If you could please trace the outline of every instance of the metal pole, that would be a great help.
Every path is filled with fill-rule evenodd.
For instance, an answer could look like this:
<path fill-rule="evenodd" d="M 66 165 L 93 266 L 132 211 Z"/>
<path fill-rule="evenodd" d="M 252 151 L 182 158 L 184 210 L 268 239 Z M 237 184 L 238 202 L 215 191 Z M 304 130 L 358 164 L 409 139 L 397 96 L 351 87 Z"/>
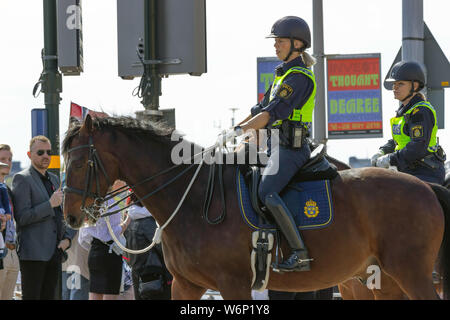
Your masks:
<path fill-rule="evenodd" d="M 313 128 L 314 130 L 314 141 L 317 143 L 326 143 L 326 122 L 325 99 L 325 93 L 324 56 L 323 26 L 323 0 L 312 0 L 313 6 L 313 54 L 317 61 L 313 68 L 316 80 L 316 91 Z"/>
<path fill-rule="evenodd" d="M 235 125 L 235 111 L 239 109 L 240 108 L 230 108 L 228 109 L 232 111 L 231 126 L 233 129 Z M 233 138 L 233 143 L 235 146 L 237 142 L 236 138 Z"/>
<path fill-rule="evenodd" d="M 59 129 L 59 112 L 60 94 L 62 91 L 62 79 L 61 74 L 58 70 L 57 45 L 57 23 L 56 0 L 44 0 L 43 4 L 44 20 L 44 41 L 43 60 L 44 68 L 42 76 L 42 91 L 44 95 L 45 106 L 47 111 L 48 137 L 52 145 L 52 151 L 51 162 L 49 167 L 49 171 L 59 176 L 60 166 L 60 152 Z"/>
<path fill-rule="evenodd" d="M 426 73 L 426 69 L 424 63 L 424 33 L 423 10 L 423 0 L 403 0 L 402 3 L 402 60 L 406 60 L 415 61 L 421 64 Z"/>
<path fill-rule="evenodd" d="M 158 74 L 158 67 L 155 62 L 157 58 L 156 49 L 156 38 L 157 34 L 156 29 L 157 24 L 156 17 L 156 0 L 144 0 L 144 21 L 145 25 L 144 36 L 144 47 L 145 73 L 146 77 L 144 79 L 146 88 L 150 88 L 145 93 L 142 102 L 146 110 L 159 110 L 159 97 L 161 94 L 161 78 Z"/>

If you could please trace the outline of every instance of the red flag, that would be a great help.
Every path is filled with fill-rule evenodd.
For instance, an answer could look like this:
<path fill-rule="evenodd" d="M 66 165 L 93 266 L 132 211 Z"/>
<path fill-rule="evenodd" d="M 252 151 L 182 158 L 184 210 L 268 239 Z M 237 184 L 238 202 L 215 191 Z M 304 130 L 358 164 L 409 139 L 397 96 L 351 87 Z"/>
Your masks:
<path fill-rule="evenodd" d="M 95 118 L 99 118 L 108 117 L 108 113 L 93 111 L 85 107 L 83 107 L 75 103 L 71 102 L 70 115 L 70 117 L 72 117 L 80 121 L 84 120 L 87 114 L 91 115 L 91 117 Z"/>
<path fill-rule="evenodd" d="M 76 118 L 76 119 L 81 121 L 83 118 L 83 107 L 75 103 L 71 102 L 70 111 L 70 117 L 72 117 Z"/>

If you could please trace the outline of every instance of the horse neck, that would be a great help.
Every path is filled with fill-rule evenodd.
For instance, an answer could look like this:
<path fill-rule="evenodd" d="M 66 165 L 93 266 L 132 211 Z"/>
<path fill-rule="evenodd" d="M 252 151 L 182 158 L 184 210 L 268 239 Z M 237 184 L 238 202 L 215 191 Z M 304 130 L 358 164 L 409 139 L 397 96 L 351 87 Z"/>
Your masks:
<path fill-rule="evenodd" d="M 121 145 L 127 146 L 118 154 L 119 162 L 119 179 L 126 181 L 131 186 L 138 184 L 142 181 L 159 173 L 173 166 L 171 159 L 171 151 L 173 144 L 169 143 L 165 144 L 157 141 L 130 140 L 121 142 Z M 152 196 L 142 201 L 160 226 L 165 223 L 175 209 L 185 191 L 196 168 L 192 169 L 172 183 Z M 182 164 L 178 167 L 152 180 L 141 185 L 137 186 L 133 190 L 140 199 L 145 196 L 173 178 L 189 166 Z M 194 185 L 191 192 L 195 191 L 196 186 Z"/>

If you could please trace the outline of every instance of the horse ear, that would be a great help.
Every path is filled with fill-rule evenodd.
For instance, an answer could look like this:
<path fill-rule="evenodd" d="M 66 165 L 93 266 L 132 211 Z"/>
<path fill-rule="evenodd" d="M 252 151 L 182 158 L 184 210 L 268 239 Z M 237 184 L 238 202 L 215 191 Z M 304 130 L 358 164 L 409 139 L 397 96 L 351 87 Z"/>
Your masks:
<path fill-rule="evenodd" d="M 82 131 L 88 134 L 92 133 L 94 130 L 92 119 L 90 115 L 88 114 L 85 119 L 83 124 L 81 130 Z"/>

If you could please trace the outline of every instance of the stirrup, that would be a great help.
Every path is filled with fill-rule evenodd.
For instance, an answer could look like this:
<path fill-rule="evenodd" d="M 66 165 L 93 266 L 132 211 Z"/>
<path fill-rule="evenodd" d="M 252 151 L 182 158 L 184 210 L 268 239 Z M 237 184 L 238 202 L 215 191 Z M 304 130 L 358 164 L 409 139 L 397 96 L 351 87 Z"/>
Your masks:
<path fill-rule="evenodd" d="M 279 264 L 274 262 L 272 265 L 273 271 L 281 273 L 285 272 L 300 271 L 309 271 L 311 270 L 310 265 L 310 261 L 313 261 L 313 259 L 308 257 L 308 255 L 307 251 L 302 249 L 303 250 L 297 250 L 290 254 L 292 255 L 284 261 Z M 295 260 L 291 263 L 294 264 L 298 264 L 294 267 L 290 268 L 283 267 L 283 264 L 285 264 L 290 260 Z"/>

